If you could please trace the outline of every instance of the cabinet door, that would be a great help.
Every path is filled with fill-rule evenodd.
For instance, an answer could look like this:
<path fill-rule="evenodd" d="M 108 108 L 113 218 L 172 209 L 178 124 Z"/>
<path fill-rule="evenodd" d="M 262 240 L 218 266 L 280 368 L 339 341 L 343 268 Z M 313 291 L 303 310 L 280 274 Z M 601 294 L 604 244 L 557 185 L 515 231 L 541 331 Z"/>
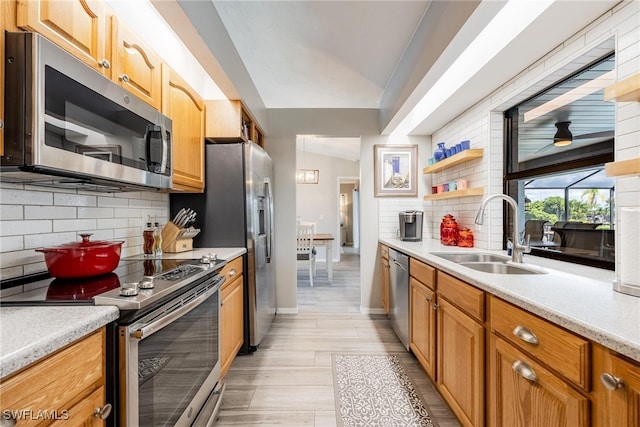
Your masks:
<path fill-rule="evenodd" d="M 437 324 L 437 372 L 436 376 L 438 389 L 449 404 L 463 426 L 474 426 L 479 427 L 484 425 L 484 399 L 485 339 L 484 326 L 477 322 L 443 298 L 438 293 Z"/>
<path fill-rule="evenodd" d="M 40 33 L 53 42 L 103 74 L 109 75 L 110 69 L 103 66 L 108 63 L 106 56 L 106 28 L 104 8 L 104 3 L 100 1 L 84 0 L 18 0 L 17 9 L 17 26 L 25 30 Z"/>
<path fill-rule="evenodd" d="M 411 309 L 410 338 L 410 348 L 429 376 L 432 380 L 436 379 L 435 375 L 436 321 L 436 313 L 434 309 L 435 299 L 435 293 L 419 281 L 412 277 L 410 280 L 410 287 L 411 291 L 410 298 Z"/>
<path fill-rule="evenodd" d="M 105 387 L 101 387 L 97 389 L 82 401 L 68 410 L 68 419 L 61 418 L 51 424 L 50 427 L 97 427 L 106 425 L 106 421 L 95 414 L 97 410 L 104 407 L 106 397 Z"/>
<path fill-rule="evenodd" d="M 111 78 L 123 87 L 160 111 L 162 101 L 161 90 L 162 77 L 161 72 L 161 59 L 153 50 L 143 44 L 134 32 L 118 21 L 115 16 L 111 16 L 111 45 L 113 73 Z"/>
<path fill-rule="evenodd" d="M 382 300 L 382 305 L 384 310 L 387 315 L 389 315 L 389 297 L 390 275 L 390 267 L 388 259 L 381 257 L 381 268 Z"/>
<path fill-rule="evenodd" d="M 221 362 L 221 378 L 226 374 L 243 343 L 244 322 L 243 283 L 242 276 L 236 276 L 236 279 L 222 290 L 221 295 L 220 321 L 221 325 L 220 332 Z"/>
<path fill-rule="evenodd" d="M 594 390 L 593 415 L 593 427 L 635 427 L 640 426 L 640 364 L 630 362 L 610 353 L 607 349 L 596 347 L 594 351 L 594 371 L 593 386 Z"/>
<path fill-rule="evenodd" d="M 172 139 L 172 151 L 173 185 L 174 189 L 196 192 L 202 192 L 204 188 L 204 122 L 205 114 L 204 103 L 201 99 L 186 83 L 181 77 L 167 66 L 163 64 L 163 80 L 162 109 L 163 113 L 172 119 L 173 134 Z"/>
<path fill-rule="evenodd" d="M 492 333 L 490 346 L 491 350 L 489 371 L 490 403 L 490 416 L 489 425 L 499 427 L 589 427 L 589 400 L 572 387 L 519 350 Z"/>

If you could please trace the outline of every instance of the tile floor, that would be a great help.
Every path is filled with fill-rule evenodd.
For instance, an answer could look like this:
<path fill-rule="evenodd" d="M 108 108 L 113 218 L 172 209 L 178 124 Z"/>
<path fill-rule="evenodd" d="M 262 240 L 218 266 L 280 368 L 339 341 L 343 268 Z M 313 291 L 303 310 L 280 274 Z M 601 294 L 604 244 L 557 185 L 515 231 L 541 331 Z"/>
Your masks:
<path fill-rule="evenodd" d="M 313 289 L 309 287 L 306 264 L 300 263 L 298 270 L 298 315 L 277 315 L 271 328 L 256 352 L 238 356 L 225 378 L 226 391 L 216 426 L 306 426 L 325 427 L 336 426 L 336 419 L 331 358 L 331 353 L 395 353 L 400 355 L 407 372 L 424 397 L 433 417 L 441 427 L 456 427 L 460 425 L 414 357 L 403 348 L 391 328 L 385 315 L 360 315 L 359 259 L 357 254 L 344 253 L 340 263 L 334 263 L 334 281 L 329 285 L 323 263 L 319 263 Z"/>

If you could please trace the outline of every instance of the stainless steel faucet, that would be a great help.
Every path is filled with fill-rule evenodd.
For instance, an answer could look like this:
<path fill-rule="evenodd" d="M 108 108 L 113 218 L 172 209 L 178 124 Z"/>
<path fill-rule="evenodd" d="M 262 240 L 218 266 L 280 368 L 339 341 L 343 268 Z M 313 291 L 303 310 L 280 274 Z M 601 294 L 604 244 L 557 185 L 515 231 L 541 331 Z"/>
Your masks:
<path fill-rule="evenodd" d="M 512 240 L 513 244 L 512 253 L 512 261 L 516 263 L 523 263 L 523 253 L 528 253 L 531 251 L 530 240 L 530 235 L 527 235 L 524 242 L 521 242 L 519 234 L 519 218 L 517 202 L 509 196 L 504 194 L 494 194 L 484 198 L 475 219 L 476 224 L 481 225 L 484 223 L 485 209 L 489 202 L 495 199 L 501 199 L 507 202 L 513 211 L 513 236 Z"/>

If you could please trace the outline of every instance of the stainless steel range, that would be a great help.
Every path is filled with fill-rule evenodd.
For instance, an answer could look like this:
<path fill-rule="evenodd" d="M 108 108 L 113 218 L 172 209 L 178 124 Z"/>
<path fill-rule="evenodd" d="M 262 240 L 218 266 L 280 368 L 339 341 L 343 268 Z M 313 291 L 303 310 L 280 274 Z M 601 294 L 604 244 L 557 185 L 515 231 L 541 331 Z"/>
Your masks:
<path fill-rule="evenodd" d="M 45 279 L 28 284 L 29 291 L 3 298 L 0 303 L 6 305 L 75 304 L 116 305 L 120 310 L 120 318 L 108 326 L 107 369 L 109 400 L 114 403 L 114 411 L 108 419 L 108 425 L 127 426 L 192 426 L 211 425 L 216 418 L 224 387 L 219 379 L 220 371 L 219 314 L 220 303 L 219 290 L 225 279 L 218 273 L 226 263 L 206 256 L 204 260 L 123 260 L 113 273 L 88 279 L 75 280 Z"/>

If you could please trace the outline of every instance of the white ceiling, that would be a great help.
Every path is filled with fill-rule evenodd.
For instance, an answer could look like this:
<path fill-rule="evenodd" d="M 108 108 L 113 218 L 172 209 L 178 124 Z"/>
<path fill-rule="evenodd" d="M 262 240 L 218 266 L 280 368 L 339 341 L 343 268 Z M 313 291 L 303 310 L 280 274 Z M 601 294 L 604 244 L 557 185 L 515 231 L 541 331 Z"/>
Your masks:
<path fill-rule="evenodd" d="M 416 0 L 315 0 L 244 0 L 150 0 L 230 98 L 240 97 L 249 104 L 269 109 L 285 108 L 371 108 L 380 110 L 380 127 L 385 135 L 394 130 L 404 118 L 409 117 L 417 104 L 449 69 L 455 61 L 506 4 L 503 0 L 474 1 Z M 614 6 L 619 0 L 557 0 L 534 22 L 520 32 L 484 66 L 478 66 L 467 81 L 455 86 L 451 94 L 438 100 L 439 108 L 413 121 L 409 134 L 429 135 L 483 98 Z"/>

